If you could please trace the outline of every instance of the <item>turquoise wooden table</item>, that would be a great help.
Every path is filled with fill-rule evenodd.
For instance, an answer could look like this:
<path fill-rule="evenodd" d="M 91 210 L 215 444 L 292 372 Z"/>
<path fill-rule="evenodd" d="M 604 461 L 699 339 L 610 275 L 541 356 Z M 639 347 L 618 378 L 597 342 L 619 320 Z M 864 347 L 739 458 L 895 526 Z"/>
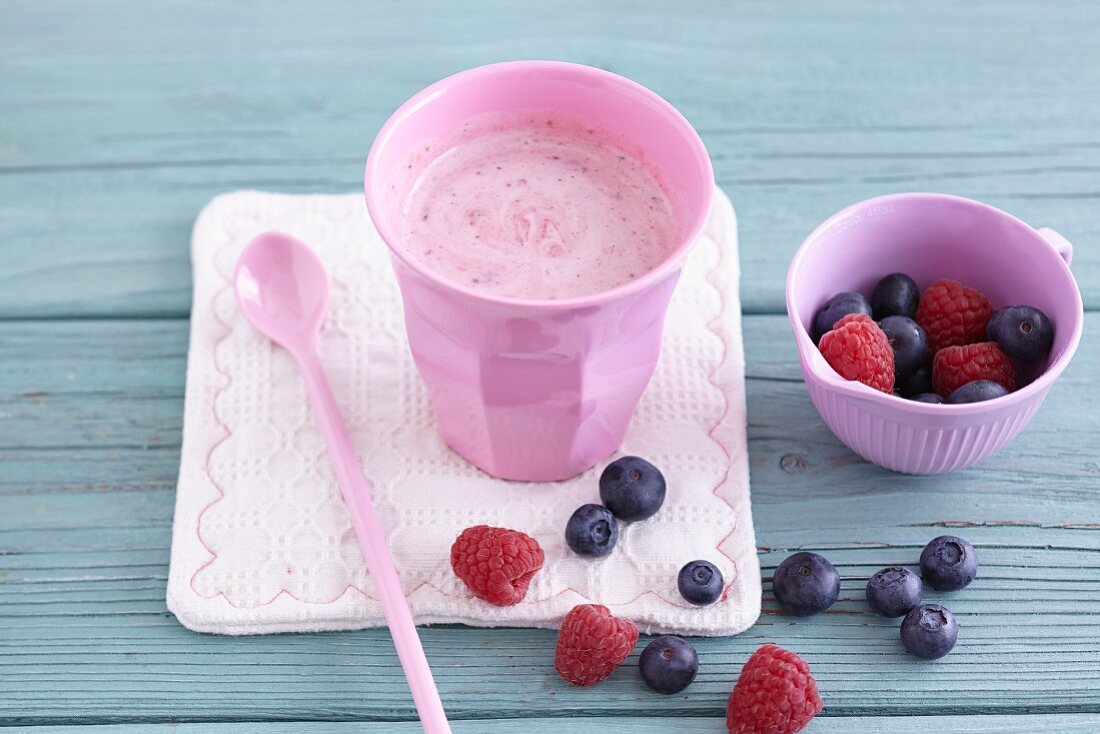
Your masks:
<path fill-rule="evenodd" d="M 57 2 L 0 3 L 0 725 L 66 732 L 92 724 L 128 734 L 174 728 L 181 732 L 417 732 L 405 685 L 385 631 L 234 638 L 197 635 L 182 628 L 165 610 L 164 594 L 180 437 L 190 298 L 189 231 L 196 212 L 213 194 L 245 186 L 291 192 L 356 190 L 371 138 L 390 110 L 423 85 L 456 70 L 499 59 L 565 58 L 622 72 L 668 97 L 699 127 L 740 216 L 754 514 L 764 575 L 796 548 L 826 552 L 843 573 L 841 602 L 827 613 L 797 622 L 779 613 L 766 581 L 763 614 L 757 626 L 735 638 L 697 641 L 703 665 L 697 682 L 681 695 L 661 698 L 624 673 L 591 690 L 569 689 L 552 672 L 553 632 L 432 627 L 422 634 L 457 732 L 721 732 L 725 698 L 748 653 L 767 640 L 801 652 L 815 671 L 827 707 L 810 732 L 1094 732 L 1100 730 L 1100 320 L 1100 73 L 1095 46 L 1100 6 L 1087 2 L 1017 3 L 623 2 L 457 3 Z M 869 195 L 902 190 L 945 191 L 986 200 L 1038 225 L 1055 226 L 1078 246 L 1074 269 L 1089 309 L 1081 351 L 1028 430 L 1003 453 L 970 470 L 935 479 L 894 475 L 857 460 L 821 424 L 802 385 L 782 305 L 786 262 L 810 228 L 838 208 Z M 983 561 L 979 582 L 949 602 L 963 629 L 957 651 L 937 663 L 920 663 L 900 650 L 895 623 L 865 615 L 861 592 L 868 575 L 886 564 L 912 563 L 926 540 L 954 528 L 977 545 Z"/>

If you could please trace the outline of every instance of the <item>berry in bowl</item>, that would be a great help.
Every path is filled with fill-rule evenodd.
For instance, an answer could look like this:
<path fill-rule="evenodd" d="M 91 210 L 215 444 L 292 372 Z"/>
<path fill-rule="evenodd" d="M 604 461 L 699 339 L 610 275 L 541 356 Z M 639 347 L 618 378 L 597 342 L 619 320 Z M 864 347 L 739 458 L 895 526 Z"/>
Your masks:
<path fill-rule="evenodd" d="M 830 218 L 807 237 L 792 261 L 787 278 L 787 306 L 808 391 L 816 408 L 834 434 L 860 456 L 887 469 L 916 474 L 939 474 L 972 465 L 1002 448 L 1024 428 L 1076 351 L 1083 327 L 1083 301 L 1068 266 L 1073 247 L 1053 230 L 1037 230 L 993 207 L 960 197 L 919 193 L 884 196 L 855 204 Z"/>

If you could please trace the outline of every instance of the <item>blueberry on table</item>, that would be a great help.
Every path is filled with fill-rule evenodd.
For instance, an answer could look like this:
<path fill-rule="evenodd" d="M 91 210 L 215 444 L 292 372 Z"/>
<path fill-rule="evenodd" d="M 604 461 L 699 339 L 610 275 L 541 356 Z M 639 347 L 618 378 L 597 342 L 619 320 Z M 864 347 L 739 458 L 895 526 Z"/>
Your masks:
<path fill-rule="evenodd" d="M 678 575 L 678 588 L 683 598 L 694 605 L 701 606 L 712 604 L 721 597 L 724 587 L 724 579 L 719 569 L 713 564 L 704 560 L 694 560 L 683 566 Z"/>
<path fill-rule="evenodd" d="M 921 393 L 910 398 L 912 401 L 933 404 L 942 404 L 944 401 L 942 397 L 935 393 L 930 392 L 928 393 Z"/>
<path fill-rule="evenodd" d="M 902 273 L 893 273 L 880 280 L 873 291 L 870 301 L 875 319 L 880 321 L 891 316 L 915 317 L 920 298 L 920 291 L 915 281 L 910 277 Z"/>
<path fill-rule="evenodd" d="M 977 380 L 968 383 L 952 391 L 944 401 L 949 404 L 959 404 L 981 402 L 1008 395 L 1006 388 L 997 382 L 989 380 Z"/>
<path fill-rule="evenodd" d="M 943 591 L 953 591 L 961 589 L 970 584 L 976 576 L 978 568 L 978 560 L 974 547 L 967 541 L 956 536 L 946 535 L 935 538 L 926 545 L 920 556 L 920 567 L 924 582 L 935 589 Z"/>
<path fill-rule="evenodd" d="M 929 363 L 929 348 L 927 336 L 922 328 L 912 319 L 906 316 L 894 315 L 884 318 L 879 324 L 886 336 L 894 352 L 896 381 L 906 380 Z"/>
<path fill-rule="evenodd" d="M 881 570 L 871 576 L 866 587 L 866 597 L 871 610 L 885 617 L 899 617 L 905 614 L 920 603 L 923 593 L 923 585 L 919 576 L 907 568 L 899 567 L 889 567 Z"/>
<path fill-rule="evenodd" d="M 599 480 L 600 501 L 618 518 L 625 521 L 635 521 L 644 520 L 655 514 L 662 506 L 666 493 L 666 481 L 660 470 L 646 460 L 633 456 L 624 456 L 609 464 L 602 473 Z"/>
<path fill-rule="evenodd" d="M 987 324 L 987 337 L 991 340 L 997 342 L 1008 356 L 1023 360 L 1038 360 L 1049 354 L 1053 341 L 1054 330 L 1049 318 L 1039 309 L 1024 304 L 1002 308 L 994 312 Z"/>
<path fill-rule="evenodd" d="M 958 628 L 953 614 L 944 607 L 934 604 L 924 604 L 914 608 L 905 616 L 900 629 L 900 635 L 903 646 L 912 654 L 925 659 L 935 659 L 943 657 L 955 646 L 958 634 Z"/>
<path fill-rule="evenodd" d="M 565 540 L 570 549 L 580 555 L 590 557 L 601 557 L 610 553 L 616 544 L 618 536 L 617 522 L 613 514 L 604 506 L 595 504 L 586 504 L 578 508 L 569 519 L 565 531 Z"/>
<path fill-rule="evenodd" d="M 797 616 L 808 616 L 825 610 L 835 603 L 839 595 L 840 585 L 840 576 L 831 563 L 821 555 L 808 552 L 800 552 L 789 557 L 776 568 L 773 577 L 773 590 L 776 598 L 785 610 Z"/>
<path fill-rule="evenodd" d="M 685 689 L 695 679 L 699 665 L 699 658 L 696 650 L 689 642 L 677 636 L 665 635 L 655 639 L 644 649 L 639 658 L 639 670 L 644 681 L 654 691 L 664 694 L 675 694 Z"/>
<path fill-rule="evenodd" d="M 932 376 L 932 369 L 930 364 L 926 364 L 918 369 L 905 379 L 896 382 L 895 387 L 898 393 L 903 397 L 907 398 L 926 393 L 930 393 L 934 392 Z"/>
<path fill-rule="evenodd" d="M 870 305 L 863 295 L 855 292 L 841 292 L 831 298 L 816 312 L 812 327 L 812 336 L 815 344 L 819 342 L 822 336 L 833 328 L 834 324 L 844 316 L 855 313 L 861 313 L 870 316 L 872 312 Z"/>

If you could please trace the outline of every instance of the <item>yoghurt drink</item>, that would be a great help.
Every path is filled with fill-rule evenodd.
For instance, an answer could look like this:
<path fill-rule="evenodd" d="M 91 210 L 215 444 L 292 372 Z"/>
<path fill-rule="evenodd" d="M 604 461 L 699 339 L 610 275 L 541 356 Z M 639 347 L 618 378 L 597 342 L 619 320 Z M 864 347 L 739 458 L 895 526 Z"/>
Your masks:
<path fill-rule="evenodd" d="M 401 105 L 379 131 L 368 158 L 364 178 L 366 202 L 375 227 L 389 249 L 404 305 L 404 324 L 412 357 L 425 382 L 441 438 L 462 457 L 494 477 L 525 482 L 559 481 L 588 470 L 619 448 L 639 399 L 657 364 L 665 316 L 685 257 L 707 223 L 714 186 L 713 171 L 701 140 L 683 116 L 657 95 L 630 80 L 599 69 L 557 61 L 524 61 L 495 64 L 464 71 L 430 85 Z"/>
<path fill-rule="evenodd" d="M 407 166 L 406 193 L 398 225 L 399 241 L 409 255 L 440 276 L 473 289 L 513 298 L 532 299 L 572 298 L 610 290 L 648 272 L 665 260 L 681 240 L 675 215 L 658 178 L 642 156 L 608 132 L 554 115 L 495 114 L 475 118 L 450 135 L 418 150 Z"/>

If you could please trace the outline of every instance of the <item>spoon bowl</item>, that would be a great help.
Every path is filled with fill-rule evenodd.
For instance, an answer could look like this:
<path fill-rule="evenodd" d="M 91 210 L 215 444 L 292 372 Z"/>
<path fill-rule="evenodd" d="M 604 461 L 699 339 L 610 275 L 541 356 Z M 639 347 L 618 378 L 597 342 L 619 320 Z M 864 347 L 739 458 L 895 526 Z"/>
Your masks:
<path fill-rule="evenodd" d="M 293 237 L 277 232 L 265 232 L 252 240 L 244 250 L 235 270 L 234 285 L 238 303 L 247 320 L 262 333 L 296 354 L 304 347 L 311 345 L 323 322 L 328 306 L 329 290 L 326 272 L 323 265 L 309 247 Z"/>

